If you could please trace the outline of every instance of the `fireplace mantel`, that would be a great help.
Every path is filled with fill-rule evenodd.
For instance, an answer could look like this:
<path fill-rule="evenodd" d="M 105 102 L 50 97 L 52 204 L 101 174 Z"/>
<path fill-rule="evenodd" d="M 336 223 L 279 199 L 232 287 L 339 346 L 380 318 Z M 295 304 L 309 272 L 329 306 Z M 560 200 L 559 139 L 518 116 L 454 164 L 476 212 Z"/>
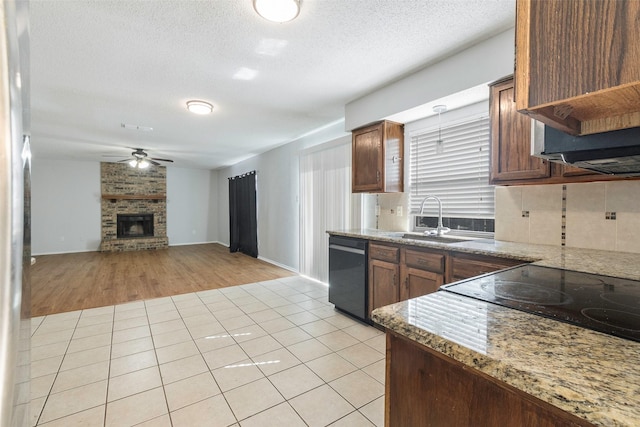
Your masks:
<path fill-rule="evenodd" d="M 126 194 L 128 195 L 122 194 L 102 194 L 102 199 L 115 200 L 166 200 L 166 194 L 142 194 L 132 195 Z"/>

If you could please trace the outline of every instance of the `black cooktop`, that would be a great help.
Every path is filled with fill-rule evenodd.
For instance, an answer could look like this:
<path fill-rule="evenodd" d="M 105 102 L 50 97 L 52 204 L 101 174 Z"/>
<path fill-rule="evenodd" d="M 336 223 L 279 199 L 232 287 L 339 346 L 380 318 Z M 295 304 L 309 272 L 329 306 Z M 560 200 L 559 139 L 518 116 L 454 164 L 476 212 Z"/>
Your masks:
<path fill-rule="evenodd" d="M 640 281 L 532 265 L 523 265 L 478 277 L 442 286 L 443 290 L 482 300 L 488 302 L 569 323 L 612 335 L 640 342 Z"/>

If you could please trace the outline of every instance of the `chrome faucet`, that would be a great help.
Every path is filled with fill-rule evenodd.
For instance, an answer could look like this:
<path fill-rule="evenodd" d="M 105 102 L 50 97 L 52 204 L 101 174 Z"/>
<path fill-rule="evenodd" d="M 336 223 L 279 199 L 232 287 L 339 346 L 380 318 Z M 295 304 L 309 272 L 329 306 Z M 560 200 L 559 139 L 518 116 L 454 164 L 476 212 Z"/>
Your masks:
<path fill-rule="evenodd" d="M 433 195 L 427 195 L 423 200 L 421 204 L 419 215 L 423 215 L 423 211 L 425 204 L 428 200 L 435 200 L 438 204 L 438 224 L 435 233 L 436 236 L 441 236 L 446 233 L 450 231 L 450 228 L 443 226 L 442 219 L 442 204 L 441 200 L 437 197 Z M 434 231 L 435 230 L 428 230 L 423 233 L 428 234 L 434 234 Z"/>

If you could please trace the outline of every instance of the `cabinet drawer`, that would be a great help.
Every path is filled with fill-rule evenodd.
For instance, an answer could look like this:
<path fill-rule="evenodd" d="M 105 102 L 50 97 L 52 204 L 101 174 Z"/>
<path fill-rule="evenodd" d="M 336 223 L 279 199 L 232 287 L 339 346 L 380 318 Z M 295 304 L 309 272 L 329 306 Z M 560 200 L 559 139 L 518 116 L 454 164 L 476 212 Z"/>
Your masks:
<path fill-rule="evenodd" d="M 405 263 L 407 267 L 411 267 L 434 272 L 437 273 L 444 273 L 444 254 L 432 253 L 409 249 L 405 249 Z"/>
<path fill-rule="evenodd" d="M 522 264 L 524 263 L 523 261 L 493 257 L 466 257 L 457 255 L 459 256 L 451 256 L 452 272 L 452 280 L 460 280 L 500 270 L 506 268 Z"/>
<path fill-rule="evenodd" d="M 369 248 L 369 258 L 374 259 L 396 263 L 399 261 L 399 248 L 391 246 L 374 244 L 370 243 Z"/>

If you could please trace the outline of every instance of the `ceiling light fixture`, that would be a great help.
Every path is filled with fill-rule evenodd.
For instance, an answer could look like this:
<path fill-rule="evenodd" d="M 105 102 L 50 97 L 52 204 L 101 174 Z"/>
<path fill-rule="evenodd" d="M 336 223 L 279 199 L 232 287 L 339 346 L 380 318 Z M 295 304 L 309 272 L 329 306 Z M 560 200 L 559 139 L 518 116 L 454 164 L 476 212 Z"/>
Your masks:
<path fill-rule="evenodd" d="M 203 115 L 211 113 L 213 109 L 213 105 L 207 102 L 198 100 L 191 100 L 186 103 L 188 110 L 193 113 Z"/>
<path fill-rule="evenodd" d="M 143 158 L 136 158 L 128 162 L 129 165 L 134 168 L 145 169 L 149 167 L 151 163 Z"/>
<path fill-rule="evenodd" d="M 290 21 L 297 17 L 300 11 L 300 0 L 253 0 L 253 6 L 258 14 L 269 21 L 281 23 Z"/>

